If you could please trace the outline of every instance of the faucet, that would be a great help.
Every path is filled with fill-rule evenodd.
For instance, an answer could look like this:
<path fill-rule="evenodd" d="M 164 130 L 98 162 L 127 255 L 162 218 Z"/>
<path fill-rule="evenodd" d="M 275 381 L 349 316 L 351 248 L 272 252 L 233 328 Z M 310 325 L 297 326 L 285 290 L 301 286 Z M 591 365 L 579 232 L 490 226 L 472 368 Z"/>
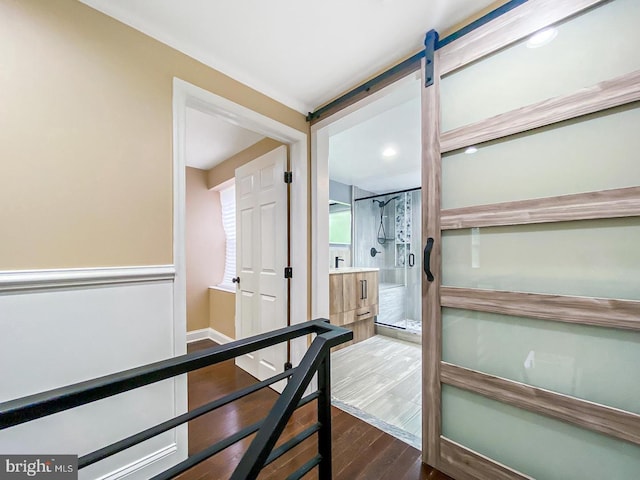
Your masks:
<path fill-rule="evenodd" d="M 338 256 L 336 256 L 335 259 L 335 267 L 336 269 L 339 268 L 339 263 L 340 261 L 344 262 L 344 259 Z"/>

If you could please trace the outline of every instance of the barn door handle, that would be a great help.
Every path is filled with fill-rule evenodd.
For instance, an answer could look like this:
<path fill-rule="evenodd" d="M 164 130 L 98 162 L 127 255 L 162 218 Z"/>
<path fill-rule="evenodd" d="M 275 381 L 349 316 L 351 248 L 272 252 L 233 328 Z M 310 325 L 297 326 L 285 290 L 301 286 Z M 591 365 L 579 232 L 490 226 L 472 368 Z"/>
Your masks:
<path fill-rule="evenodd" d="M 415 255 L 412 253 L 410 253 L 408 257 L 408 263 L 409 267 L 413 267 L 415 264 Z"/>
<path fill-rule="evenodd" d="M 434 278 L 430 268 L 430 257 L 434 242 L 434 238 L 428 237 L 426 245 L 424 249 L 423 264 L 424 271 L 429 282 L 433 282 Z"/>

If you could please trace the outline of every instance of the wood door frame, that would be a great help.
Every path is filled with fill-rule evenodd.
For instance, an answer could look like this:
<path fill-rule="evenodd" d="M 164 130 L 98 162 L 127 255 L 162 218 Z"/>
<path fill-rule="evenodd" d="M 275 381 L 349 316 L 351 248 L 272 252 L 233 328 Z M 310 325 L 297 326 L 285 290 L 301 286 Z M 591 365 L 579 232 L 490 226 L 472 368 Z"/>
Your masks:
<path fill-rule="evenodd" d="M 211 92 L 174 77 L 173 83 L 173 211 L 174 261 L 176 273 L 174 292 L 174 318 L 176 338 L 183 338 L 186 330 L 186 259 L 185 214 L 186 209 L 185 152 L 186 108 L 190 107 L 229 121 L 242 127 L 275 139 L 289 146 L 290 164 L 293 177 L 290 212 L 291 218 L 290 245 L 291 264 L 295 277 L 295 282 L 291 282 L 291 324 L 297 324 L 309 320 L 308 311 L 308 199 L 308 135 L 280 122 Z M 302 358 L 307 349 L 307 343 L 305 338 L 291 340 L 291 360 L 295 366 Z M 184 403 L 186 412 L 186 382 L 177 394 L 184 397 Z M 186 349 L 186 343 L 183 347 L 176 346 L 176 356 L 180 349 Z"/>
<path fill-rule="evenodd" d="M 528 316 L 532 318 L 640 331 L 640 301 L 535 294 L 441 287 L 441 231 L 453 229 L 633 216 L 640 216 L 640 188 L 635 187 L 447 210 L 441 210 L 441 171 L 442 153 L 523 132 L 640 100 L 639 71 L 629 73 L 575 93 L 547 100 L 449 131 L 440 133 L 439 81 L 442 76 L 516 42 L 543 28 L 568 18 L 605 2 L 601 0 L 531 0 L 493 20 L 437 51 L 434 56 L 435 77 L 433 85 L 423 89 L 423 192 L 423 246 L 429 237 L 436 239 L 431 258 L 436 281 L 428 282 L 423 274 L 423 459 L 431 465 L 459 479 L 475 478 L 483 480 L 530 478 L 525 475 L 490 459 L 442 436 L 441 413 L 441 384 L 452 385 L 497 401 L 640 445 L 640 415 L 613 408 L 442 362 L 442 329 L 441 306 L 488 312 Z"/>

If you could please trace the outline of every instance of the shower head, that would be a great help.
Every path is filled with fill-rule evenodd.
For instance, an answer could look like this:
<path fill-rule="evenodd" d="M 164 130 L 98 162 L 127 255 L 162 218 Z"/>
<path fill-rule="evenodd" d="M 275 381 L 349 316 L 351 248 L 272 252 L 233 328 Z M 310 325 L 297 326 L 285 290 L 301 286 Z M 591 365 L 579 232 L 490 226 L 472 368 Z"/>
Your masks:
<path fill-rule="evenodd" d="M 401 197 L 397 196 L 395 196 L 391 198 L 383 202 L 384 201 L 373 199 L 373 202 L 376 202 L 380 208 L 383 208 L 389 203 L 393 200 L 399 199 Z"/>

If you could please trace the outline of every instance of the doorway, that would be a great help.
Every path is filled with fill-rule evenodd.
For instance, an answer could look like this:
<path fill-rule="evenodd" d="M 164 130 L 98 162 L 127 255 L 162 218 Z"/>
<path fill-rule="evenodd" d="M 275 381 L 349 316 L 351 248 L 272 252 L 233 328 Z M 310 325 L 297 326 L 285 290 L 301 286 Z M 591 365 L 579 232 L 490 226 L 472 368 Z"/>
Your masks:
<path fill-rule="evenodd" d="M 312 126 L 312 162 L 317 181 L 313 184 L 314 220 L 314 264 L 313 313 L 354 332 L 354 341 L 332 353 L 332 404 L 348 412 L 417 448 L 421 448 L 421 283 L 419 259 L 421 237 L 420 80 L 413 74 L 342 112 Z"/>
<path fill-rule="evenodd" d="M 185 151 L 186 117 L 188 107 L 218 117 L 238 126 L 276 140 L 289 146 L 293 181 L 291 185 L 290 238 L 291 251 L 290 265 L 293 269 L 295 281 L 291 285 L 291 324 L 300 323 L 308 320 L 307 269 L 308 252 L 307 243 L 307 135 L 295 129 L 231 101 L 174 77 L 174 259 L 176 271 L 174 316 L 175 328 L 182 332 L 186 331 L 186 250 L 185 227 L 186 190 L 185 171 L 186 164 Z M 295 365 L 301 360 L 307 347 L 305 339 L 295 339 L 290 346 L 290 361 Z M 186 388 L 176 394 L 183 396 L 186 404 Z"/>

